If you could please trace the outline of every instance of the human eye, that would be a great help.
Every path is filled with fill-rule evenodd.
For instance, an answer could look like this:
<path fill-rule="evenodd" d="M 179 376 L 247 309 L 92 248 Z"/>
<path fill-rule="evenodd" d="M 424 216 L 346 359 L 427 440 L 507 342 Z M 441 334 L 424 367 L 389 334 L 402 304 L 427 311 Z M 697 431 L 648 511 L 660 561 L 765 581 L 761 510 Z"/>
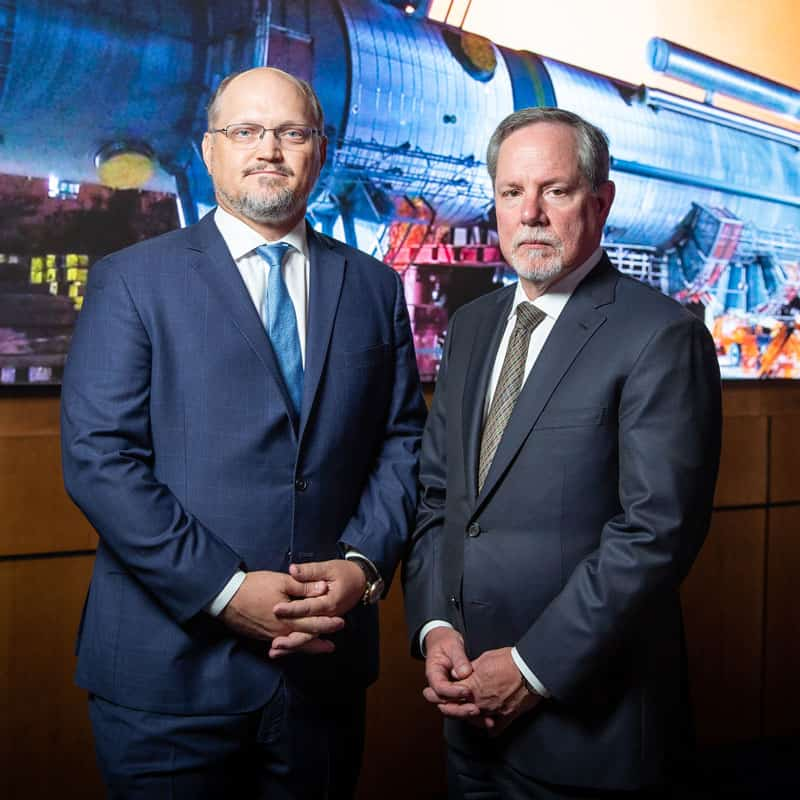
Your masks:
<path fill-rule="evenodd" d="M 310 129 L 302 126 L 285 125 L 287 126 L 280 126 L 276 131 L 278 138 L 286 143 L 299 144 L 304 144 L 310 134 Z"/>
<path fill-rule="evenodd" d="M 565 187 L 558 186 L 550 186 L 546 191 L 546 195 L 554 199 L 558 199 L 566 197 L 568 193 Z"/>
<path fill-rule="evenodd" d="M 257 138 L 260 132 L 259 126 L 248 124 L 241 124 L 227 127 L 228 137 L 234 142 L 245 143 L 253 141 Z"/>
<path fill-rule="evenodd" d="M 501 189 L 500 196 L 504 198 L 513 198 L 518 197 L 521 193 L 518 187 L 508 187 Z"/>

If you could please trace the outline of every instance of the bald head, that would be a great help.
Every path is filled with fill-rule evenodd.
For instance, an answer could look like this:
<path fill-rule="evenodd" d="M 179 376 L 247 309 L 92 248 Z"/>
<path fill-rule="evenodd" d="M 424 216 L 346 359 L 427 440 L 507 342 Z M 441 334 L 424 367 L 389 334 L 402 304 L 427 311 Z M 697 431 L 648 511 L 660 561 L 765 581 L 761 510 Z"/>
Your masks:
<path fill-rule="evenodd" d="M 308 199 L 325 160 L 327 141 L 319 129 L 322 114 L 316 96 L 307 84 L 280 70 L 272 68 L 257 68 L 232 76 L 221 84 L 209 108 L 209 130 L 205 133 L 202 144 L 203 158 L 212 180 L 218 205 L 263 234 L 267 241 L 274 241 L 289 232 L 304 216 Z M 240 138 L 229 138 L 229 132 L 245 127 L 259 132 L 243 143 Z M 304 129 L 299 141 L 285 138 L 281 132 L 287 129 Z"/>
<path fill-rule="evenodd" d="M 271 67 L 260 67 L 244 71 L 233 73 L 224 78 L 219 84 L 210 99 L 207 109 L 207 119 L 208 129 L 212 130 L 217 127 L 221 108 L 223 104 L 225 92 L 232 84 L 236 84 L 238 88 L 245 88 L 257 91 L 259 86 L 267 87 L 275 82 L 285 81 L 293 85 L 305 99 L 310 120 L 314 127 L 321 131 L 324 127 L 323 111 L 319 100 L 313 88 L 309 83 L 277 68 Z"/>

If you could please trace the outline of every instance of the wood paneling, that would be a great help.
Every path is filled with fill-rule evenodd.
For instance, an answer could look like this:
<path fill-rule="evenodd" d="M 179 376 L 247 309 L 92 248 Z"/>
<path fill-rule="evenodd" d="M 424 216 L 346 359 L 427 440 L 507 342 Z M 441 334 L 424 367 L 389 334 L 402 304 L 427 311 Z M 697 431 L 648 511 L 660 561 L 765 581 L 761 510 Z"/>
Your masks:
<path fill-rule="evenodd" d="M 725 416 L 773 416 L 800 412 L 800 382 L 788 380 L 763 382 L 753 381 L 729 381 L 724 383 L 723 392 L 723 412 Z"/>
<path fill-rule="evenodd" d="M 771 418 L 770 435 L 770 487 L 769 494 L 771 502 L 800 502 L 800 414 L 788 414 Z M 800 521 L 797 528 L 800 529 Z"/>
<path fill-rule="evenodd" d="M 0 562 L 0 607 L 3 611 L 0 635 L 0 654 L 2 671 L 8 678 L 3 687 L 3 712 L 0 716 L 0 749 L 6 762 L 2 766 L 8 787 L 7 798 L 44 798 L 75 796 L 89 799 L 103 796 L 95 762 L 84 692 L 74 685 L 74 642 L 84 597 L 89 582 L 93 558 L 88 556 Z"/>
<path fill-rule="evenodd" d="M 358 795 L 359 800 L 399 798 L 439 799 L 445 797 L 445 760 L 441 718 L 438 711 L 423 699 L 421 692 L 425 685 L 423 662 L 410 658 L 400 585 L 398 579 L 394 584 L 387 599 L 381 603 L 381 677 L 368 693 L 367 734 L 364 762 Z"/>
<path fill-rule="evenodd" d="M 762 627 L 764 594 L 765 510 L 718 511 L 714 514 L 708 538 L 682 590 L 689 660 L 690 683 L 700 743 L 717 743 L 749 739 L 760 735 L 762 660 Z"/>
<path fill-rule="evenodd" d="M 725 418 L 723 424 L 722 451 L 719 476 L 714 501 L 714 506 L 748 505 L 763 504 L 767 498 L 767 469 L 768 419 L 764 417 L 735 416 Z"/>
<path fill-rule="evenodd" d="M 796 676 L 800 673 L 800 605 L 795 602 L 794 583 L 800 573 L 799 507 L 770 508 L 769 502 L 796 500 L 800 487 L 800 382 L 776 384 L 728 383 L 724 391 L 725 427 L 721 475 L 715 504 L 759 507 L 715 512 L 710 537 L 683 589 L 693 698 L 701 741 L 715 743 L 748 739 L 763 734 L 797 733 L 800 705 Z M 91 567 L 91 557 L 0 560 L 0 668 L 2 675 L 0 797 L 50 798 L 66 793 L 90 799 L 101 796 L 83 693 L 73 686 L 73 642 Z M 422 665 L 409 658 L 398 583 L 382 607 L 382 677 L 369 693 L 368 736 L 359 798 L 441 797 L 444 793 L 443 747 L 439 717 L 420 696 L 424 681 Z M 57 397 L 0 398 L 0 554 L 89 549 L 95 546 L 94 534 L 65 495 L 61 483 Z M 764 535 L 769 513 L 768 540 Z"/>
<path fill-rule="evenodd" d="M 765 716 L 764 733 L 771 736 L 800 734 L 800 603 L 797 599 L 797 585 L 800 578 L 800 506 L 787 506 L 769 510 L 766 633 L 764 697 Z"/>
<path fill-rule="evenodd" d="M 59 405 L 57 397 L 31 397 L 27 398 L 3 398 L 0 402 L 0 511 L 2 518 L 0 529 L 0 555 L 25 554 L 93 549 L 96 545 L 96 537 L 91 527 L 69 499 L 62 484 L 59 433 Z"/>
<path fill-rule="evenodd" d="M 0 435 L 0 508 L 2 512 L 3 535 L 0 539 L 0 555 L 25 554 L 64 551 L 86 550 L 95 547 L 94 532 L 68 497 L 63 486 L 60 465 L 60 447 L 58 433 L 42 432 L 37 434 Z"/>

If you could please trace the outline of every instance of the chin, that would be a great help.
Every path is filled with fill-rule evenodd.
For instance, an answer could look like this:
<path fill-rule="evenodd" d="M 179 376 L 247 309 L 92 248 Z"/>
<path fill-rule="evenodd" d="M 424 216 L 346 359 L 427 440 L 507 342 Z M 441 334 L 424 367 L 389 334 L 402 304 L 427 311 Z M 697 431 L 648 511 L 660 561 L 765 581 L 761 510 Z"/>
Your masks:
<path fill-rule="evenodd" d="M 533 265 L 520 263 L 520 259 L 516 258 L 512 260 L 512 266 L 519 277 L 535 284 L 541 284 L 550 281 L 559 276 L 565 271 L 563 265 L 560 261 L 556 263 Z"/>

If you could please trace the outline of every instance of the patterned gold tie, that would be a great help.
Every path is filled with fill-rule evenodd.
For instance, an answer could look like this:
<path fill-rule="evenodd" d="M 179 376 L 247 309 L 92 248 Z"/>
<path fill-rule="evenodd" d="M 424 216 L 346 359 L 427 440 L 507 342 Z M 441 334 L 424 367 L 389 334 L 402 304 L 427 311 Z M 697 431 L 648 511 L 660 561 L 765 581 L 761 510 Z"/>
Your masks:
<path fill-rule="evenodd" d="M 521 389 L 530 338 L 534 329 L 546 318 L 546 314 L 530 303 L 521 301 L 516 308 L 516 322 L 510 337 L 506 353 L 481 438 L 479 462 L 478 489 L 481 491 L 504 430 L 509 420 Z"/>

